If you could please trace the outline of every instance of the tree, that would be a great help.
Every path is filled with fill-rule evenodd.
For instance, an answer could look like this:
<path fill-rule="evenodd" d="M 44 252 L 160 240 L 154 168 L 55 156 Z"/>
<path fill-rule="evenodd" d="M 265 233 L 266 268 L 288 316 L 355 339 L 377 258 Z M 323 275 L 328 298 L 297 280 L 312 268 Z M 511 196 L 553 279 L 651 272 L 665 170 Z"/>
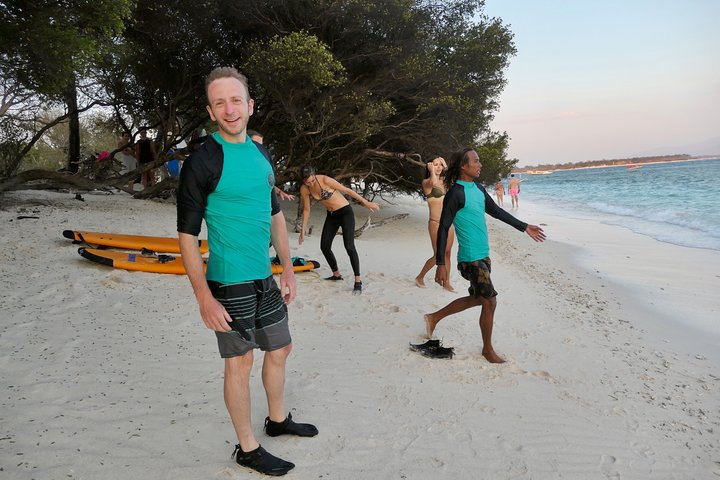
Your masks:
<path fill-rule="evenodd" d="M 13 0 L 11 7 L 0 6 L 0 10 L 15 30 L 0 30 L 12 34 L 36 25 L 47 29 L 62 46 L 57 50 L 78 59 L 70 69 L 57 69 L 59 81 L 34 75 L 40 65 L 52 65 L 60 53 L 50 50 L 48 58 L 36 59 L 25 49 L 38 34 L 18 33 L 23 42 L 2 40 L 1 46 L 13 46 L 1 58 L 34 74 L 14 76 L 29 91 L 53 91 L 57 100 L 73 78 L 69 72 L 86 72 L 77 76 L 81 100 L 101 97 L 114 109 L 116 122 L 124 127 L 143 124 L 157 129 L 162 152 L 195 129 L 209 124 L 205 108 L 204 76 L 217 65 L 238 66 L 248 77 L 256 108 L 249 127 L 262 131 L 278 165 L 279 181 L 290 181 L 300 164 L 311 163 L 320 171 L 375 192 L 417 192 L 424 169 L 423 159 L 434 153 L 446 155 L 467 145 L 485 151 L 487 172 L 506 170 L 507 135 L 492 132 L 489 125 L 504 83 L 504 70 L 515 51 L 510 30 L 498 20 L 483 16 L 483 0 L 273 0 L 242 2 L 227 0 L 138 0 L 125 29 L 121 30 L 124 12 L 101 24 L 111 25 L 88 36 L 98 41 L 85 43 L 80 28 L 70 29 L 67 43 L 46 23 L 50 17 L 64 24 L 79 25 L 72 15 L 85 2 L 73 1 L 65 12 L 48 0 L 33 3 L 33 8 L 20 8 L 27 3 Z M 115 1 L 109 8 L 107 1 L 92 3 L 93 22 L 117 10 Z M 103 87 L 92 93 L 81 93 L 98 84 Z M 20 81 L 37 80 L 28 87 Z"/>
<path fill-rule="evenodd" d="M 79 159 L 79 113 L 90 108 L 92 104 L 78 105 L 78 78 L 83 76 L 94 63 L 102 50 L 111 46 L 113 38 L 121 32 L 131 12 L 133 0 L 74 0 L 63 2 L 40 0 L 30 2 L 19 0 L 7 0 L 0 5 L 0 72 L 3 81 L 12 81 L 25 90 L 46 96 L 53 101 L 63 101 L 66 105 L 66 115 L 70 122 L 69 168 L 75 168 Z M 36 132 L 30 132 L 29 141 L 34 143 L 39 137 Z M 33 145 L 26 145 L 20 152 L 24 155 Z"/>
<path fill-rule="evenodd" d="M 490 136 L 489 123 L 504 82 L 503 71 L 514 50 L 511 32 L 498 21 L 479 16 L 483 2 L 463 1 L 435 3 L 400 0 L 376 0 L 333 2 L 286 2 L 268 0 L 255 3 L 235 18 L 233 9 L 226 12 L 239 38 L 262 37 L 260 25 L 278 33 L 270 40 L 259 40 L 252 44 L 252 54 L 243 65 L 251 80 L 257 109 L 251 125 L 263 131 L 287 175 L 302 163 L 311 162 L 321 171 L 345 180 L 364 179 L 387 190 L 416 191 L 422 174 L 421 158 L 432 153 L 446 154 Z"/>
<path fill-rule="evenodd" d="M 492 185 L 502 178 L 507 177 L 518 163 L 518 159 L 507 159 L 506 153 L 508 147 L 509 137 L 505 131 L 501 134 L 491 133 L 480 142 L 476 144 L 475 149 L 482 163 L 482 167 L 480 175 L 479 182 L 485 185 Z"/>

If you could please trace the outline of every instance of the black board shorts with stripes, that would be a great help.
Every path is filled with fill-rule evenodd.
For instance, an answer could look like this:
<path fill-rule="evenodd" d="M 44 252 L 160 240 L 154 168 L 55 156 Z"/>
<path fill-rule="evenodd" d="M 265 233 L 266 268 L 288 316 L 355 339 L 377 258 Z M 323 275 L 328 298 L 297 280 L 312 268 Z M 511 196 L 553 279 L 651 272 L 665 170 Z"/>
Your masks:
<path fill-rule="evenodd" d="M 224 307 L 232 319 L 229 324 L 232 330 L 228 332 L 216 332 L 220 356 L 226 358 L 241 356 L 256 348 L 266 351 L 272 351 L 285 347 L 291 343 L 288 321 L 287 307 L 282 298 L 281 293 L 272 275 L 264 279 L 230 284 L 223 284 L 213 281 L 207 281 L 213 295 Z"/>

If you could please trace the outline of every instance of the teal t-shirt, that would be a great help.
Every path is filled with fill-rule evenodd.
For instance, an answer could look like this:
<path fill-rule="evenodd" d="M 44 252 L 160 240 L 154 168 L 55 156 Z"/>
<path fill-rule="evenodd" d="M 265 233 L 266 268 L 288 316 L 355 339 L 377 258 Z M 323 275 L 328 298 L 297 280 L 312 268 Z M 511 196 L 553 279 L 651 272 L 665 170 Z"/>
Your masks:
<path fill-rule="evenodd" d="M 488 257 L 489 253 L 488 231 L 485 216 L 485 197 L 483 192 L 477 187 L 475 183 L 457 180 L 456 183 L 463 186 L 465 199 L 464 207 L 457 212 L 453 222 L 458 240 L 458 262 L 470 262 Z"/>
<path fill-rule="evenodd" d="M 225 141 L 216 131 L 212 136 L 223 148 L 223 164 L 221 177 L 214 191 L 208 195 L 205 219 L 207 225 L 210 254 L 207 269 L 207 279 L 227 284 L 266 278 L 271 274 L 269 251 L 271 216 L 271 193 L 275 183 L 274 174 L 271 165 L 248 137 L 245 143 L 236 144 Z"/>

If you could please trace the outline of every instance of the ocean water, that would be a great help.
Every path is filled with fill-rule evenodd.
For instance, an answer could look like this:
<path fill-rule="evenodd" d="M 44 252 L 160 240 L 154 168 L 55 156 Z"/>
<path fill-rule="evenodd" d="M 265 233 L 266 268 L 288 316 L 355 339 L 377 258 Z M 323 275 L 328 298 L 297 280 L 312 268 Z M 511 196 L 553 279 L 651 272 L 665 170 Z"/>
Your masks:
<path fill-rule="evenodd" d="M 626 227 L 637 233 L 649 236 L 663 242 L 697 248 L 720 250 L 720 157 L 710 160 L 655 164 L 644 164 L 642 168 L 631 170 L 621 167 L 558 171 L 544 175 L 521 174 L 522 181 L 520 198 L 521 206 L 523 199 L 562 210 L 566 215 L 584 218 L 593 218 L 604 223 Z M 505 202 L 507 208 L 510 200 L 506 196 Z"/>

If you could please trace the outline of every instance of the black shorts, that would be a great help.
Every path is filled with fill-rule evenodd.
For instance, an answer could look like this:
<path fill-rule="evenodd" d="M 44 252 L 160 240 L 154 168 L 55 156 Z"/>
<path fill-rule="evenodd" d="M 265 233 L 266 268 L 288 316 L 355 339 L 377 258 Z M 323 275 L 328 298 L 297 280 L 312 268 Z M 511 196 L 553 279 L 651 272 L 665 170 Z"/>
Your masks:
<path fill-rule="evenodd" d="M 498 294 L 495 290 L 490 277 L 491 269 L 491 262 L 489 256 L 483 259 L 470 262 L 460 262 L 458 265 L 458 270 L 463 278 L 471 282 L 468 290 L 469 294 L 474 297 L 492 298 Z"/>
<path fill-rule="evenodd" d="M 291 338 L 289 330 L 287 309 L 275 280 L 272 275 L 264 279 L 232 284 L 222 284 L 212 281 L 208 281 L 212 294 L 224 307 L 232 319 L 229 323 L 232 330 L 228 332 L 216 332 L 220 354 L 222 358 L 241 356 L 257 347 L 266 352 L 276 350 L 291 344 Z"/>

